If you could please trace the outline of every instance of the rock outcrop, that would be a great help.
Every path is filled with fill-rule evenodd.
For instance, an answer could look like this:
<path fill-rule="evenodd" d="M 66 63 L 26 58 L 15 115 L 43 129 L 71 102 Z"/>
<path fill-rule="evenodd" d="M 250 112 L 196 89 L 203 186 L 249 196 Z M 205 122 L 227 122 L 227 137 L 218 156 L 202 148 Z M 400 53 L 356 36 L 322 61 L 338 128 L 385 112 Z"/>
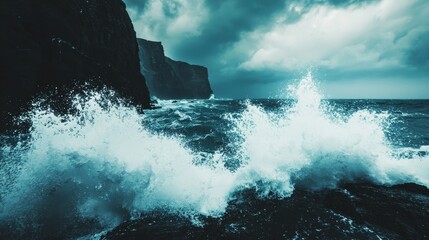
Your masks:
<path fill-rule="evenodd" d="M 88 81 L 97 86 L 108 86 L 116 90 L 119 94 L 144 107 L 149 107 L 150 98 L 144 78 L 140 72 L 136 35 L 131 21 L 126 11 L 124 3 L 120 0 L 2 0 L 0 4 L 0 56 L 1 60 L 0 69 L 0 110 L 3 123 L 10 114 L 16 114 L 20 108 L 25 108 L 34 96 L 43 92 L 55 91 L 56 96 L 52 99 L 60 101 L 64 94 Z"/>
<path fill-rule="evenodd" d="M 429 237 L 429 224 L 427 220 L 429 215 L 429 191 L 426 187 L 414 184 L 406 184 L 390 187 L 356 183 L 346 185 L 338 189 L 315 191 L 295 190 L 292 196 L 284 199 L 261 199 L 252 189 L 238 192 L 230 202 L 226 212 L 221 218 L 207 218 L 203 216 L 199 218 L 203 226 L 196 226 L 184 217 L 169 213 L 157 212 L 145 214 L 139 219 L 125 222 L 101 238 L 106 240 L 137 239 L 425 239 Z"/>
<path fill-rule="evenodd" d="M 208 98 L 213 94 L 208 79 L 208 71 L 206 67 L 196 65 L 192 65 L 187 63 L 173 60 L 165 56 L 163 47 L 161 42 L 150 41 L 143 39 L 138 39 L 141 69 L 141 73 L 145 76 L 149 90 L 153 96 L 161 99 Z"/>

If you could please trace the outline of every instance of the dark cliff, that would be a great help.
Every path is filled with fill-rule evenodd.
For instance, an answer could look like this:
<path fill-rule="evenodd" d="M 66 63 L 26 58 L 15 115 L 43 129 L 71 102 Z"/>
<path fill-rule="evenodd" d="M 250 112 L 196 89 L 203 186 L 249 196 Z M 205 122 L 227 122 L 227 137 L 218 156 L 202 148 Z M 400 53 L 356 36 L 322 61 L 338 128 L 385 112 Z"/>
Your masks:
<path fill-rule="evenodd" d="M 141 70 L 142 74 L 146 77 L 148 87 L 152 95 L 162 99 L 198 98 L 209 98 L 212 93 L 208 78 L 208 69 L 202 66 L 193 65 L 183 62 L 173 60 L 165 56 L 163 47 L 160 42 L 149 41 L 144 39 L 138 39 Z"/>
<path fill-rule="evenodd" d="M 3 123 L 8 115 L 18 113 L 20 108 L 25 109 L 33 97 L 41 93 L 55 89 L 57 96 L 54 101 L 58 100 L 72 89 L 81 86 L 83 82 L 89 82 L 97 86 L 107 86 L 116 90 L 119 94 L 144 107 L 149 107 L 149 96 L 144 77 L 140 74 L 140 70 L 136 37 L 131 21 L 125 9 L 125 4 L 119 0 L 3 0 L 0 4 L 0 80 L 0 109 Z"/>
<path fill-rule="evenodd" d="M 175 61 L 167 57 L 166 58 L 166 62 L 171 66 L 178 77 L 178 81 L 183 85 L 187 98 L 209 98 L 213 92 L 212 91 L 208 79 L 208 71 L 206 67 L 196 65 L 192 65 L 185 62 L 179 61 Z"/>

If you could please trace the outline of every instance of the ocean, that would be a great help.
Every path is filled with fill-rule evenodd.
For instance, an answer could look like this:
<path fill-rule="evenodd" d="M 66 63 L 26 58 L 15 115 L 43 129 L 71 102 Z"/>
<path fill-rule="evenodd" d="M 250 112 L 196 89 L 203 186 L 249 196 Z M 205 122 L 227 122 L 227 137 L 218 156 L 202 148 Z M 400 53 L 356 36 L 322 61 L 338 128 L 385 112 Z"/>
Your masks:
<path fill-rule="evenodd" d="M 0 239 L 97 239 L 124 222 L 148 218 L 150 222 L 139 222 L 151 226 L 161 221 L 171 221 L 151 230 L 158 233 L 175 227 L 183 232 L 204 231 L 215 226 L 226 233 L 213 239 L 231 236 L 246 236 L 259 227 L 266 230 L 259 233 L 272 239 L 290 239 L 345 238 L 374 239 L 395 238 L 388 230 L 372 225 L 366 220 L 360 222 L 339 212 L 332 207 L 325 211 L 315 211 L 320 201 L 312 193 L 321 194 L 355 184 L 387 187 L 399 184 L 412 183 L 429 187 L 429 100 L 328 100 L 323 97 L 310 75 L 291 87 L 282 99 L 259 99 L 157 100 L 157 108 L 140 113 L 134 107 L 113 98 L 113 92 L 87 92 L 86 97 L 78 96 L 74 98 L 74 112 L 67 115 L 60 115 L 36 102 L 32 110 L 22 116 L 20 121 L 31 121 L 30 132 L 0 137 Z M 266 212 L 270 207 L 290 205 L 284 216 L 275 218 Z M 422 195 L 419 201 L 427 207 L 429 197 Z M 292 203 L 293 196 L 302 196 L 301 200 Z M 305 211 L 314 210 L 309 216 L 298 212 Z M 428 218 L 427 208 L 421 213 Z"/>

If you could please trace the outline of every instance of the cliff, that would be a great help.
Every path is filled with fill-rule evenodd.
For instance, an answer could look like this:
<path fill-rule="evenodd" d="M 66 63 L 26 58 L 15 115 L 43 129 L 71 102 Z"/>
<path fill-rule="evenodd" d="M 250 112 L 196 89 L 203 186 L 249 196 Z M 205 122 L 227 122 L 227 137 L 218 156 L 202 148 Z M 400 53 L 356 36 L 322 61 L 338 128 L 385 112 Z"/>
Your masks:
<path fill-rule="evenodd" d="M 160 42 L 149 41 L 144 39 L 138 39 L 140 61 L 141 67 L 141 72 L 147 80 L 148 87 L 152 95 L 162 99 L 198 98 L 208 98 L 211 96 L 212 92 L 208 78 L 208 69 L 202 66 L 193 65 L 183 62 L 173 60 L 165 56 L 163 47 Z"/>
<path fill-rule="evenodd" d="M 144 77 L 140 74 L 140 70 L 136 37 L 131 21 L 125 9 L 125 4 L 120 0 L 2 0 L 0 4 L 0 60 L 0 110 L 3 123 L 10 114 L 15 114 L 26 108 L 33 97 L 41 93 L 55 91 L 53 102 L 61 102 L 61 98 L 72 89 L 78 88 L 88 81 L 97 86 L 108 86 L 116 90 L 119 94 L 144 107 L 148 107 L 150 99 Z"/>

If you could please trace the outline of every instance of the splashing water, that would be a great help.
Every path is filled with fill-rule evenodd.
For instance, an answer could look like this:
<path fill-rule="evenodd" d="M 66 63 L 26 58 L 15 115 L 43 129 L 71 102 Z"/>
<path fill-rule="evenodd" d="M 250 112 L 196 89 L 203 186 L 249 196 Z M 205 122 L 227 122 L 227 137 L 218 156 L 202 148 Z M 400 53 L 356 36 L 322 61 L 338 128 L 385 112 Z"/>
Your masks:
<path fill-rule="evenodd" d="M 5 156 L 1 163 L 0 173 L 4 176 L 0 183 L 0 223 L 14 221 L 26 231 L 29 226 L 40 230 L 55 229 L 57 225 L 71 226 L 77 222 L 86 223 L 92 221 L 102 228 L 116 225 L 128 218 L 137 217 L 144 212 L 160 209 L 185 214 L 199 214 L 219 216 L 224 212 L 231 194 L 244 188 L 256 188 L 261 197 L 273 196 L 288 197 L 296 187 L 310 189 L 332 188 L 343 182 L 366 181 L 382 184 L 413 182 L 429 186 L 429 155 L 401 158 L 396 156 L 385 135 L 385 126 L 389 125 L 387 113 L 378 114 L 367 110 L 360 110 L 347 117 L 335 112 L 333 107 L 324 104 L 309 73 L 297 86 L 290 88 L 290 95 L 297 101 L 290 106 L 284 106 L 278 113 L 266 112 L 260 107 L 247 103 L 244 111 L 237 117 L 227 116 L 225 120 L 234 123 L 230 134 L 236 137 L 233 142 L 237 149 L 240 165 L 234 172 L 227 169 L 228 155 L 221 152 L 209 155 L 193 151 L 183 145 L 181 138 L 154 133 L 141 126 L 144 117 L 133 108 L 103 100 L 103 96 L 95 92 L 86 102 L 77 97 L 74 104 L 78 112 L 72 115 L 58 116 L 48 109 L 35 108 L 29 115 L 32 125 L 30 141 L 12 147 L 3 145 L 0 156 Z"/>
<path fill-rule="evenodd" d="M 81 111 L 77 115 L 57 116 L 48 110 L 35 109 L 31 114 L 32 124 L 31 141 L 28 145 L 14 149 L 14 155 L 19 156 L 20 162 L 13 177 L 13 183 L 7 185 L 10 189 L 3 189 L 1 218 L 13 218 L 17 216 L 34 215 L 37 219 L 41 215 L 46 216 L 50 214 L 46 210 L 52 209 L 52 218 L 58 218 L 58 210 L 64 210 L 63 214 L 74 213 L 82 217 L 95 218 L 104 224 L 114 225 L 133 214 L 163 207 L 178 210 L 194 210 L 206 214 L 214 214 L 220 208 L 224 208 L 232 174 L 228 171 L 220 167 L 193 164 L 194 156 L 177 139 L 151 134 L 141 127 L 141 117 L 134 109 L 121 106 L 110 105 L 107 109 L 98 104 L 101 98 L 100 94 L 94 94 L 83 106 L 77 98 L 75 107 Z"/>
<path fill-rule="evenodd" d="M 239 171 L 241 181 L 249 185 L 255 185 L 260 188 L 262 194 L 266 195 L 273 192 L 280 196 L 287 196 L 291 194 L 295 186 L 304 187 L 308 189 L 333 188 L 340 182 L 369 181 L 382 184 L 396 184 L 406 182 L 415 182 L 428 186 L 429 180 L 427 173 L 429 169 L 429 158 L 416 156 L 412 159 L 399 159 L 392 156 L 392 149 L 387 141 L 383 126 L 387 126 L 388 113 L 377 114 L 366 110 L 355 111 L 350 117 L 342 116 L 322 104 L 321 97 L 317 90 L 310 74 L 294 88 L 290 88 L 291 94 L 296 99 L 296 103 L 291 107 L 278 114 L 269 114 L 259 107 L 248 105 L 241 118 L 234 120 L 237 126 L 236 130 L 242 140 L 241 147 L 242 159 L 246 159 L 245 164 Z"/>

